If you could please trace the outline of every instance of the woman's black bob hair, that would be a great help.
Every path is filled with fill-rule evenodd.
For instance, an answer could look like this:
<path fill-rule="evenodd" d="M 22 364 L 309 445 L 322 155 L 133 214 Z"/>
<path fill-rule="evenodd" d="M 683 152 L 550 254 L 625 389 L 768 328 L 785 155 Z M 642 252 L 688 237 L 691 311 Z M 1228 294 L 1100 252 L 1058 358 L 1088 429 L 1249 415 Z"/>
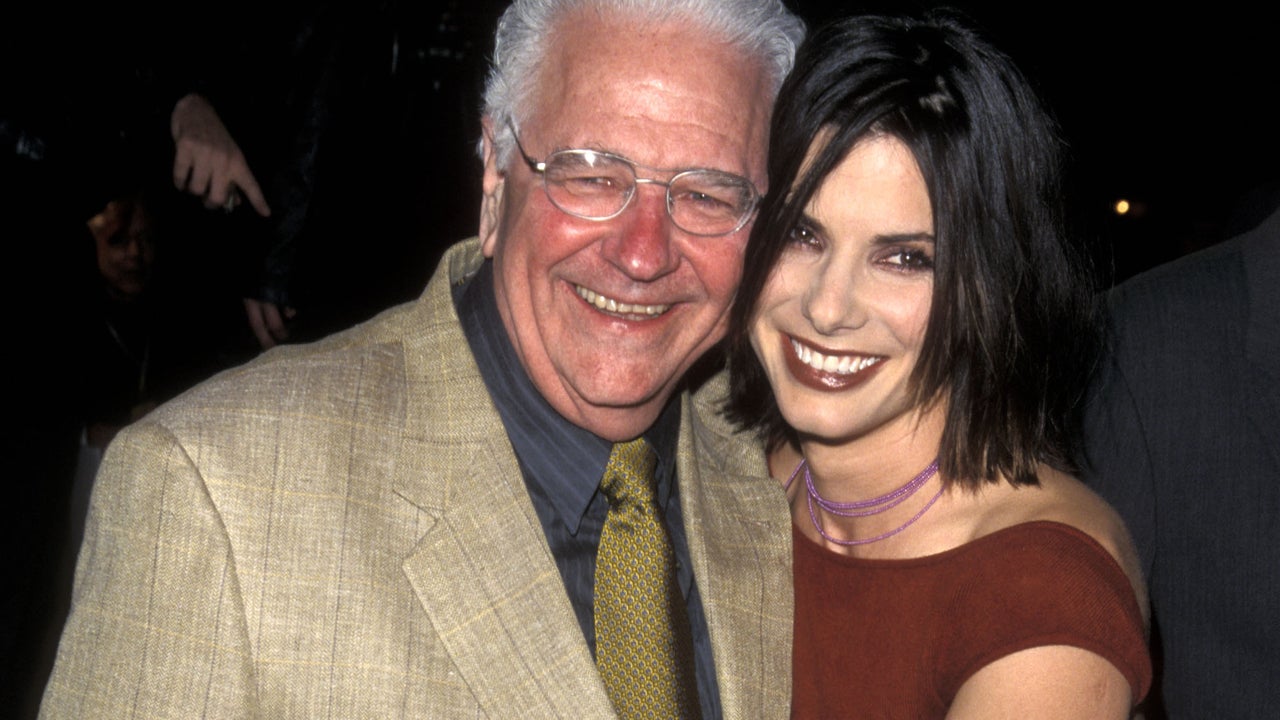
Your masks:
<path fill-rule="evenodd" d="M 1071 243 L 1065 228 L 1062 195 L 1063 148 L 1056 126 L 1019 70 L 955 12 L 942 10 L 916 17 L 868 15 L 844 19 L 819 30 L 799 52 L 795 69 L 784 83 L 773 115 L 768 166 L 771 190 L 762 204 L 746 250 L 742 283 L 733 309 L 728 346 L 731 387 L 726 415 L 743 427 L 759 430 L 770 448 L 796 437 L 783 420 L 748 336 L 757 300 L 813 193 L 860 139 L 881 135 L 896 137 L 912 152 L 931 198 L 936 248 L 932 305 L 921 356 L 911 378 L 914 399 L 920 406 L 945 400 L 947 413 L 938 458 L 945 481 L 972 488 L 1003 478 L 1016 485 L 1035 484 L 1040 461 L 1069 471 L 1077 448 L 1079 407 L 1099 342 L 1094 283 L 1086 253 Z M 810 145 L 823 131 L 826 142 L 810 155 Z"/>

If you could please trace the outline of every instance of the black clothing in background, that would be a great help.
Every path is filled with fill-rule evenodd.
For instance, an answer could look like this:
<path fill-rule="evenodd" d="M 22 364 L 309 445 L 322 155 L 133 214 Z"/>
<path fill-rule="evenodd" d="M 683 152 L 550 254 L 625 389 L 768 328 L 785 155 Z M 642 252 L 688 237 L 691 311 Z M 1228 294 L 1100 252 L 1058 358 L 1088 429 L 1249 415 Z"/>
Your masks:
<path fill-rule="evenodd" d="M 1138 275 L 1111 291 L 1111 352 L 1092 391 L 1085 429 L 1089 455 L 1084 478 L 1120 511 L 1134 536 L 1150 588 L 1155 627 L 1153 648 L 1158 684 L 1146 718 L 1280 718 L 1280 491 L 1280 209 L 1249 233 Z"/>

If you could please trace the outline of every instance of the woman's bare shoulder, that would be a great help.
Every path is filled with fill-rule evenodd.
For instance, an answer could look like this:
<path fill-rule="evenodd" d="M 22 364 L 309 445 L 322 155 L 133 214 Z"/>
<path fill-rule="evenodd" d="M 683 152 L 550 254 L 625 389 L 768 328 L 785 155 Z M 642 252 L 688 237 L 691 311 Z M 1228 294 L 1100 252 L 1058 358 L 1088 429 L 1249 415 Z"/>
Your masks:
<path fill-rule="evenodd" d="M 1034 521 L 1051 521 L 1067 525 L 1081 531 L 1096 541 L 1113 557 L 1129 579 L 1133 586 L 1146 621 L 1148 612 L 1146 587 L 1141 572 L 1138 556 L 1130 534 L 1119 514 L 1103 499 L 1079 480 L 1068 474 L 1047 466 L 1042 466 L 1039 475 L 1040 485 L 1036 487 L 1020 488 L 1007 495 L 1006 506 L 997 516 L 999 525 L 1007 526 Z"/>

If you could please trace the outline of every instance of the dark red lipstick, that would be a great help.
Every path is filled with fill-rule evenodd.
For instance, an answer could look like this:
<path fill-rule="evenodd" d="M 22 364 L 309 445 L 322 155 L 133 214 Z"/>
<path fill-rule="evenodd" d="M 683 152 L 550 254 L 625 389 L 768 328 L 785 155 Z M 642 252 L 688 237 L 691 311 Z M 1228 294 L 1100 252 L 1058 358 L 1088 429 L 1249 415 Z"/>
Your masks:
<path fill-rule="evenodd" d="M 797 356 L 791 337 L 783 332 L 780 336 L 783 351 L 789 372 L 799 383 L 816 390 L 826 392 L 841 392 L 857 386 L 867 381 L 884 365 L 884 361 L 876 362 L 859 371 L 843 374 L 818 370 L 805 363 Z M 857 355 L 857 353 L 834 351 L 802 342 L 801 344 L 824 355 Z M 858 357 L 877 357 L 860 355 Z"/>

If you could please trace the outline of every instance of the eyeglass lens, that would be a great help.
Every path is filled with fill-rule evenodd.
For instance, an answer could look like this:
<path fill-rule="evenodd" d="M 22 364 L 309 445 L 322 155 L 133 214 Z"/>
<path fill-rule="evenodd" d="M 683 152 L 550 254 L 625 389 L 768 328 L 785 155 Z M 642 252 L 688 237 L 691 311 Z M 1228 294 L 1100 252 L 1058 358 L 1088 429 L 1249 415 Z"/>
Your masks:
<path fill-rule="evenodd" d="M 570 214 L 591 219 L 609 219 L 623 210 L 631 199 L 637 183 L 650 182 L 666 185 L 668 210 L 675 224 L 686 232 L 705 235 L 725 234 L 740 228 L 753 207 L 754 193 L 744 179 L 725 173 L 709 170 L 693 170 L 679 173 L 668 182 L 637 178 L 634 167 L 627 161 L 607 154 L 584 150 L 570 150 L 554 153 L 545 160 L 544 178 L 549 197 L 560 209 Z"/>

